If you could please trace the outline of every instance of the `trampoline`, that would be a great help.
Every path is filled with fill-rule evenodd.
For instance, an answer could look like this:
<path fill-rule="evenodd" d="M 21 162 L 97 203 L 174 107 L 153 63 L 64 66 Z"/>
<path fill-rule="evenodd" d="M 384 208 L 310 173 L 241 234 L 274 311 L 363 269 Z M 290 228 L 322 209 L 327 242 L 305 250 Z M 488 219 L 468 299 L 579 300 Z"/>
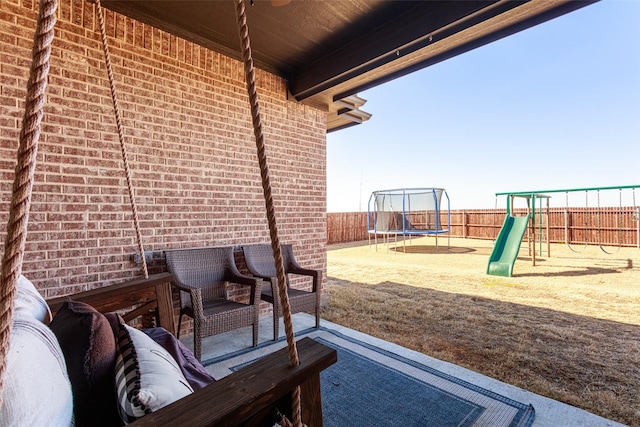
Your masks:
<path fill-rule="evenodd" d="M 436 237 L 436 248 L 438 244 L 438 235 L 450 232 L 450 200 L 445 188 L 404 188 L 400 189 L 382 190 L 372 192 L 368 205 L 368 221 L 369 245 L 373 234 L 377 248 L 378 235 L 382 236 L 387 244 L 392 235 L 397 244 L 397 236 L 423 236 L 430 235 Z M 446 210 L 442 207 L 443 195 L 446 202 Z M 442 219 L 446 211 L 446 223 Z"/>

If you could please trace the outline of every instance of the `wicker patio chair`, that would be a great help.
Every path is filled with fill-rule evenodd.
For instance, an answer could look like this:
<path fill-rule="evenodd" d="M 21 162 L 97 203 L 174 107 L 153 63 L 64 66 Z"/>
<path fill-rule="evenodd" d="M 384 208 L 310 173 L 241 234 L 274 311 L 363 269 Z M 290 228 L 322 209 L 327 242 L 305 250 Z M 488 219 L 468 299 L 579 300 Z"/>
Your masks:
<path fill-rule="evenodd" d="M 178 336 L 183 314 L 194 318 L 194 354 L 200 361 L 203 337 L 215 335 L 249 325 L 253 326 L 253 346 L 257 346 L 261 280 L 240 274 L 235 264 L 232 246 L 231 247 L 203 248 L 167 251 L 165 252 L 168 269 L 174 276 L 174 285 L 179 289 L 180 301 L 180 310 L 178 326 Z M 240 284 L 250 287 L 250 302 L 246 304 L 228 299 L 228 284 Z"/>
<path fill-rule="evenodd" d="M 314 312 L 316 319 L 316 328 L 320 326 L 320 285 L 322 277 L 322 271 L 302 268 L 297 262 L 294 256 L 292 245 L 284 244 L 281 245 L 288 292 L 291 309 L 291 313 L 306 312 Z M 272 249 L 269 243 L 243 246 L 243 251 L 247 267 L 251 274 L 270 282 L 271 287 L 262 287 L 261 299 L 273 304 L 274 341 L 278 338 L 279 326 L 279 319 L 282 315 L 282 310 L 277 283 L 275 264 Z M 312 291 L 309 291 L 290 287 L 290 275 L 312 276 Z"/>

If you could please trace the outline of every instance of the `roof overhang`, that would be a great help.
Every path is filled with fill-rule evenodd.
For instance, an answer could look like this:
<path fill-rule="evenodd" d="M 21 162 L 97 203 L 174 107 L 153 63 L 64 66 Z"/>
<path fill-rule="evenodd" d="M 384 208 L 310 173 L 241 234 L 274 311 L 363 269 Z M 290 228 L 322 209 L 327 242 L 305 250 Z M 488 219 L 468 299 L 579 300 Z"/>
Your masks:
<path fill-rule="evenodd" d="M 371 116 L 358 107 L 350 108 L 340 102 L 365 90 L 460 54 L 593 3 L 595 0 L 458 0 L 454 1 L 310 0 L 275 1 L 255 1 L 254 6 L 246 6 L 255 66 L 287 79 L 290 98 L 329 111 L 327 131 L 337 130 L 366 120 Z M 234 58 L 240 59 L 239 43 L 233 2 L 228 0 L 102 0 L 105 7 Z"/>

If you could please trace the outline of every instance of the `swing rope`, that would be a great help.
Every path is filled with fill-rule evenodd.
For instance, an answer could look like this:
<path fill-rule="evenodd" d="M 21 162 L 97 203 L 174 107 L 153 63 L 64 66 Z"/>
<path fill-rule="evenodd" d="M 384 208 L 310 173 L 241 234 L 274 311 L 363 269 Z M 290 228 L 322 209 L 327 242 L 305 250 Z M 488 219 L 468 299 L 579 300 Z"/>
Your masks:
<path fill-rule="evenodd" d="M 281 248 L 278 233 L 268 165 L 258 98 L 255 80 L 255 74 L 247 22 L 245 5 L 243 0 L 237 0 L 235 9 L 244 66 L 246 85 L 248 94 L 255 139 L 266 209 L 266 213 L 270 232 L 272 250 L 274 255 L 277 279 L 284 321 L 286 337 L 289 353 L 290 366 L 295 366 L 299 365 L 298 353 L 291 318 L 291 310 L 289 302 Z M 293 392 L 292 399 L 292 412 L 293 424 L 297 427 L 302 426 L 301 417 L 300 388 L 298 385 Z M 283 418 L 284 425 L 289 421 Z"/>
<path fill-rule="evenodd" d="M 620 249 L 622 245 L 621 229 L 622 227 L 622 189 L 619 189 L 619 202 L 618 225 L 617 229 L 618 233 L 618 245 L 616 251 L 608 251 L 604 248 L 602 240 L 602 228 L 601 219 L 602 209 L 600 206 L 600 190 L 597 191 L 598 209 L 598 240 L 600 249 L 606 254 L 610 255 L 617 253 Z"/>
<path fill-rule="evenodd" d="M 144 276 L 147 280 L 149 276 L 140 228 L 137 207 L 134 194 L 130 169 L 124 136 L 123 128 L 116 90 L 116 86 L 112 68 L 106 33 L 105 25 L 100 0 L 87 0 L 91 3 L 95 3 L 96 12 L 99 24 L 103 49 L 110 88 L 114 112 L 126 178 L 134 225 L 138 248 L 140 255 Z"/>
<path fill-rule="evenodd" d="M 20 140 L 7 229 L 0 281 L 0 342 L 3 354 L 8 355 L 17 281 L 21 272 L 36 163 L 38 140 L 40 136 L 51 48 L 56 20 L 57 0 L 41 0 L 32 53 L 32 60 Z M 236 11 L 250 105 L 269 227 L 276 267 L 291 366 L 297 366 L 299 362 L 291 318 L 291 310 L 287 293 L 282 254 L 279 240 L 260 115 L 250 43 L 243 0 L 237 0 Z M 99 0 L 95 2 L 98 16 L 118 129 L 134 217 L 145 275 L 148 276 L 137 220 L 137 211 L 134 200 L 113 76 Z M 298 386 L 293 393 L 292 406 L 294 426 L 301 426 L 300 390 Z M 0 406 L 2 402 L 3 381 L 6 368 L 6 356 L 0 359 Z"/>
<path fill-rule="evenodd" d="M 585 191 L 585 245 L 579 250 L 574 249 L 571 245 L 570 240 L 569 231 L 569 199 L 568 195 L 569 193 L 568 190 L 565 194 L 566 201 L 565 214 L 565 244 L 572 252 L 576 253 L 580 253 L 584 251 L 589 245 L 589 214 L 588 193 L 589 192 Z"/>
<path fill-rule="evenodd" d="M 0 282 L 0 343 L 3 355 L 0 359 L 0 407 L 2 403 L 2 396 L 7 360 L 6 356 L 9 352 L 10 339 L 18 278 L 22 271 L 22 266 L 35 171 L 38 146 L 44 107 L 51 46 L 54 36 L 54 27 L 56 22 L 57 0 L 40 0 L 37 24 L 32 51 L 32 63 L 30 68 L 24 114 L 22 121 L 12 194 L 3 255 Z"/>

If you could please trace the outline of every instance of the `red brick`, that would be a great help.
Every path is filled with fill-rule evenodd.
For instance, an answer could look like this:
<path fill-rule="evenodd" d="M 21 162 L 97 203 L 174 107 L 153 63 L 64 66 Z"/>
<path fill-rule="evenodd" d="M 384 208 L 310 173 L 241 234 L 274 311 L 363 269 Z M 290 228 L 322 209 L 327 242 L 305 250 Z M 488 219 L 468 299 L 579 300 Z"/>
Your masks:
<path fill-rule="evenodd" d="M 150 250 L 209 245 L 237 245 L 269 241 L 269 237 L 241 63 L 105 10 L 122 118 L 145 247 Z M 121 281 L 142 274 L 129 257 L 137 250 L 110 93 L 92 5 L 82 0 L 61 0 L 50 74 L 30 226 L 24 270 L 48 296 L 61 295 Z M 286 100 L 286 81 L 258 69 L 257 78 L 261 99 L 274 196 L 282 238 L 294 243 L 298 257 L 311 267 L 325 269 L 326 257 L 317 255 L 325 246 L 325 141 L 326 113 Z M 17 126 L 22 115 L 35 15 L 31 5 L 6 0 L 0 13 L 0 71 L 2 148 L 17 138 Z M 0 161 L 0 199 L 7 210 L 15 161 Z M 15 157 L 15 147 L 0 154 L 3 159 Z M 246 299 L 246 294 L 235 288 L 232 293 Z M 3 210 L 0 219 L 7 219 Z"/>

